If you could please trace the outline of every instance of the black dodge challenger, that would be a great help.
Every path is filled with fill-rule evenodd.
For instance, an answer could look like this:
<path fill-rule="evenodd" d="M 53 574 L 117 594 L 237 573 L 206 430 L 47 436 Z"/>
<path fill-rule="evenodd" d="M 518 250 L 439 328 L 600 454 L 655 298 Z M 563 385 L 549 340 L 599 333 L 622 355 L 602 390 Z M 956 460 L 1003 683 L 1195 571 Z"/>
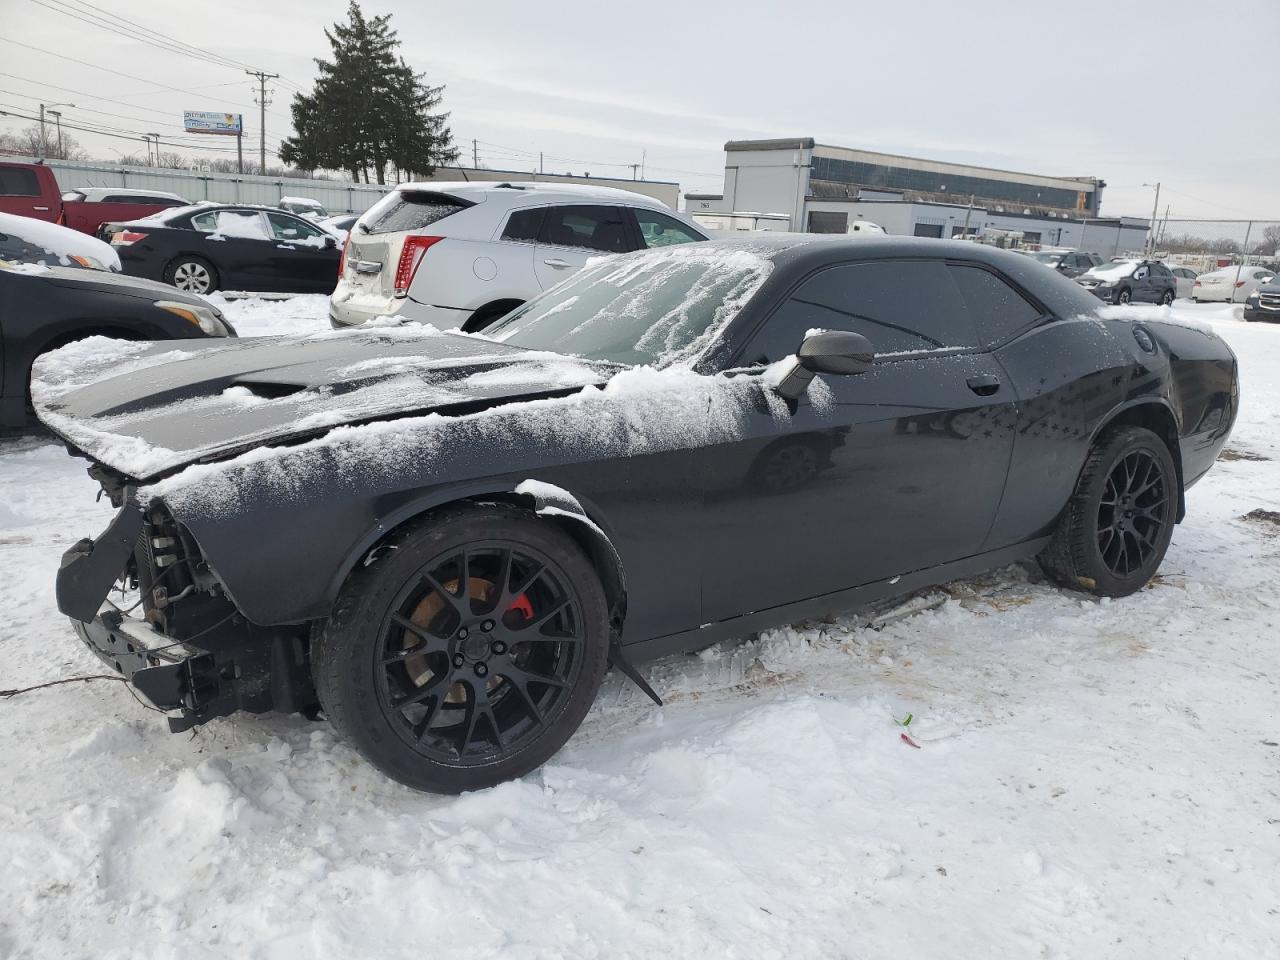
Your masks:
<path fill-rule="evenodd" d="M 634 662 L 836 611 L 1035 556 L 1060 585 L 1116 598 L 1141 589 L 1157 569 L 1184 510 L 1184 490 L 1211 468 L 1237 413 L 1237 360 L 1214 333 L 1164 320 L 1111 317 L 1077 284 L 1015 254 L 967 244 L 899 238 L 827 239 L 783 237 L 691 245 L 599 260 L 478 336 L 404 326 L 251 342 L 155 347 L 125 343 L 66 379 L 33 387 L 41 419 L 83 457 L 119 511 L 105 533 L 68 549 L 57 582 L 58 601 L 86 644 L 183 728 L 238 711 L 319 710 L 384 772 L 416 788 L 453 793 L 529 773 L 558 750 L 583 720 L 609 662 L 643 684 Z"/>

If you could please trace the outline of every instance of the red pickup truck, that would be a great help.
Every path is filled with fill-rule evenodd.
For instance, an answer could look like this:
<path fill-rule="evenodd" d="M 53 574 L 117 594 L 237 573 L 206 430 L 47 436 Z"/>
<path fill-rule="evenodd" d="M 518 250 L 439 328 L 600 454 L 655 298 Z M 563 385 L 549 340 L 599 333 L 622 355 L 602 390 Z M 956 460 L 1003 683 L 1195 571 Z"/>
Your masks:
<path fill-rule="evenodd" d="M 134 220 L 171 207 L 185 205 L 189 202 L 175 194 L 128 188 L 84 187 L 65 192 L 60 189 L 52 170 L 43 164 L 0 162 L 0 212 L 20 215 L 58 223 L 94 236 L 101 224 L 110 221 Z"/>

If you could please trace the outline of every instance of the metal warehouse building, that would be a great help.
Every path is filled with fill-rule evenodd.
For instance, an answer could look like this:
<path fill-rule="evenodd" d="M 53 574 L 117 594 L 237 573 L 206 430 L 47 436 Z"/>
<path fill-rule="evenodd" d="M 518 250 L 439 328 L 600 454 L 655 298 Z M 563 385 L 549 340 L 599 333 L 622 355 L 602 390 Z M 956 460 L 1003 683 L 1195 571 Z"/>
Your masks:
<path fill-rule="evenodd" d="M 723 195 L 689 194 L 686 198 L 688 212 L 709 228 L 793 230 L 820 233 L 847 233 L 861 220 L 873 221 L 892 234 L 943 238 L 1021 232 L 1024 243 L 1077 248 L 1109 256 L 1144 247 L 1149 221 L 1137 218 L 1099 218 L 1104 181 L 1095 177 L 1044 176 L 816 144 L 812 138 L 779 140 L 747 140 L 727 142 Z"/>

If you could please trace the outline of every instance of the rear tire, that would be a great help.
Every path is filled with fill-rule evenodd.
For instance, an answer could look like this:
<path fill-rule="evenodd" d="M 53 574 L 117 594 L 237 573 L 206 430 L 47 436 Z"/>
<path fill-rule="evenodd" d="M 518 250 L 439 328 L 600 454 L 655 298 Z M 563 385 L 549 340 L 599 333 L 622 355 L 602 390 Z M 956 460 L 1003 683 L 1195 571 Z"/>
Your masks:
<path fill-rule="evenodd" d="M 1165 306 L 1170 306 L 1173 302 L 1175 298 L 1173 292 L 1166 290 L 1162 295 L 1160 301 L 1160 305 Z"/>
<path fill-rule="evenodd" d="M 1127 288 L 1122 288 L 1114 294 L 1113 303 L 1117 305 L 1124 305 L 1130 303 L 1131 299 L 1131 291 Z"/>
<path fill-rule="evenodd" d="M 555 754 L 579 727 L 594 699 L 606 669 L 610 626 L 606 598 L 595 568 L 571 538 L 556 526 L 511 506 L 462 504 L 452 507 L 394 536 L 369 565 L 360 567 L 345 584 L 330 618 L 312 643 L 311 662 L 317 696 L 331 724 L 383 773 L 415 789 L 444 793 L 481 789 L 529 773 Z"/>
<path fill-rule="evenodd" d="M 1145 586 L 1161 564 L 1172 536 L 1178 498 L 1176 467 L 1166 443 L 1146 428 L 1121 426 L 1107 430 L 1094 444 L 1051 541 L 1038 558 L 1042 568 L 1058 585 L 1107 597 L 1128 596 Z"/>
<path fill-rule="evenodd" d="M 188 293 L 203 294 L 211 293 L 219 288 L 218 273 L 211 263 L 199 257 L 187 255 L 175 259 L 166 269 L 164 275 L 165 282 Z"/>

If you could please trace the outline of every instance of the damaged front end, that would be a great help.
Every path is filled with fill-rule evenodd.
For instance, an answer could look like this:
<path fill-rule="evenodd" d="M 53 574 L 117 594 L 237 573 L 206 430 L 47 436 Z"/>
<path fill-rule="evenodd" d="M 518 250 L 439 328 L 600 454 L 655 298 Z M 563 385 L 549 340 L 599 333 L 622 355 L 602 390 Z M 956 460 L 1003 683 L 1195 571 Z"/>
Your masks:
<path fill-rule="evenodd" d="M 125 678 L 139 694 L 157 708 L 170 713 L 169 728 L 176 733 L 233 712 L 305 711 L 315 700 L 307 665 L 307 627 L 265 627 L 251 623 L 238 611 L 192 537 L 159 500 L 142 506 L 126 479 L 97 464 L 89 470 L 119 511 L 99 538 L 80 540 L 63 554 L 55 591 L 59 609 L 71 618 L 77 634 L 102 661 Z M 118 590 L 120 603 L 111 595 Z"/>

